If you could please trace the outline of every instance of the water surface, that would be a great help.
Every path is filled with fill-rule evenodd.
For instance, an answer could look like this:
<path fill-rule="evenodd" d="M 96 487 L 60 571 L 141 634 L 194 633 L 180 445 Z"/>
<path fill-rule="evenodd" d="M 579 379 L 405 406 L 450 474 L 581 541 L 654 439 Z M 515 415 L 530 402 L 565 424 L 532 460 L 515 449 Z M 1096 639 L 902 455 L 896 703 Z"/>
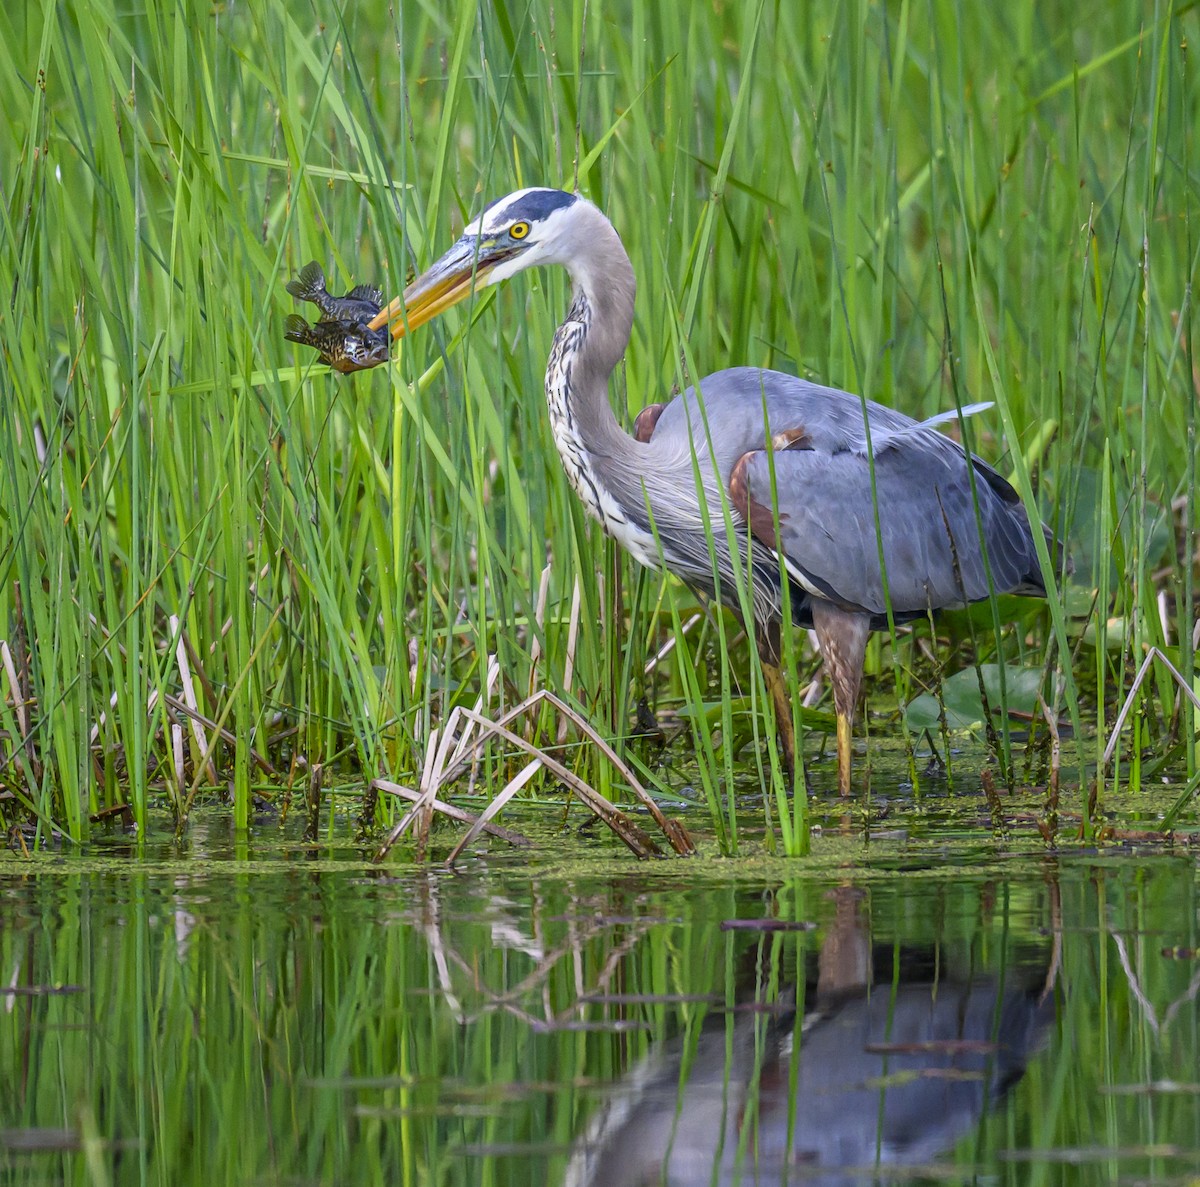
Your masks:
<path fill-rule="evenodd" d="M 1200 1169 L 1200 914 L 1195 856 L 1124 849 L 1054 858 L 977 842 L 969 852 L 905 839 L 818 838 L 811 862 L 694 860 L 639 865 L 600 840 L 567 863 L 552 839 L 528 854 L 483 853 L 457 873 L 397 863 L 381 871 L 348 854 L 295 844 L 257 853 L 204 844 L 201 824 L 189 860 L 78 857 L 0 862 L 0 1169 L 5 1183 L 227 1183 L 652 1184 L 928 1181 L 1026 1183 L 1192 1183 Z"/>

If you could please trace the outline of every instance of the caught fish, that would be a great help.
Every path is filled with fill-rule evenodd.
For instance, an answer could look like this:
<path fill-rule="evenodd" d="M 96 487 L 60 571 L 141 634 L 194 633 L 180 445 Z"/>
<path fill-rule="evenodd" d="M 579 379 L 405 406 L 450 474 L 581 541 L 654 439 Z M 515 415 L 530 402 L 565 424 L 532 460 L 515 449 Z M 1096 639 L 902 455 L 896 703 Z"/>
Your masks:
<path fill-rule="evenodd" d="M 386 330 L 373 331 L 367 328 L 365 319 L 332 319 L 319 321 L 311 325 L 302 317 L 292 314 L 285 321 L 285 339 L 311 347 L 317 351 L 322 361 L 341 373 L 348 373 L 377 366 L 387 361 L 390 353 L 390 340 Z"/>
<path fill-rule="evenodd" d="M 324 317 L 310 326 L 300 315 L 290 314 L 285 321 L 284 338 L 316 349 L 322 361 L 343 374 L 377 366 L 389 360 L 390 342 L 386 329 L 370 330 L 367 324 L 380 310 L 383 297 L 381 289 L 368 285 L 357 285 L 342 297 L 335 297 L 327 291 L 324 271 L 315 260 L 303 267 L 296 278 L 287 283 L 286 289 L 295 298 L 315 304 Z"/>
<path fill-rule="evenodd" d="M 287 283 L 286 290 L 296 299 L 316 304 L 326 319 L 332 321 L 370 321 L 379 311 L 383 302 L 383 294 L 380 288 L 364 284 L 356 286 L 342 297 L 334 297 L 327 291 L 325 274 L 317 261 L 312 261 L 303 267 L 297 277 Z"/>

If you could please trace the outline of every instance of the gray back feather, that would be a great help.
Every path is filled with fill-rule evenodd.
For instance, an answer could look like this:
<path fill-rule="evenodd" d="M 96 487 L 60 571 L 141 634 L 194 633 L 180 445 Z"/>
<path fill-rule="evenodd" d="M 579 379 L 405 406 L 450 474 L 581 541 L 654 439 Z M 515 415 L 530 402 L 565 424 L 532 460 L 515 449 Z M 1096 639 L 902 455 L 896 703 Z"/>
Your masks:
<path fill-rule="evenodd" d="M 781 546 L 788 568 L 801 590 L 883 618 L 888 604 L 900 619 L 987 597 L 990 592 L 1042 592 L 1040 573 L 1027 519 L 1017 493 L 993 470 L 942 433 L 878 403 L 866 401 L 875 471 L 879 532 L 877 536 L 862 402 L 859 397 L 776 372 L 740 367 L 711 375 L 701 382 L 702 401 L 691 388 L 662 411 L 649 445 L 657 461 L 643 470 L 662 537 L 683 537 L 663 530 L 662 522 L 671 506 L 693 522 L 697 516 L 681 506 L 681 487 L 690 504 L 693 489 L 692 443 L 703 474 L 718 550 L 725 550 L 716 480 L 727 490 L 734 465 L 749 452 L 746 475 L 750 497 L 769 508 L 777 500 Z M 802 427 L 801 447 L 774 451 L 774 501 L 770 464 L 764 445 L 766 437 Z M 887 570 L 887 594 L 879 565 L 880 536 Z M 981 520 L 991 578 L 989 584 L 978 525 Z"/>

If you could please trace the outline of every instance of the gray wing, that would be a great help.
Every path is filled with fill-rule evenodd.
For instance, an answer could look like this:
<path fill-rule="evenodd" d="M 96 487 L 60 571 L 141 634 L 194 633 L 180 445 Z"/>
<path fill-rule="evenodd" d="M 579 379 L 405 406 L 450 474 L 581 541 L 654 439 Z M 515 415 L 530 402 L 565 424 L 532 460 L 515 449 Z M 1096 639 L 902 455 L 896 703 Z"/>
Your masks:
<path fill-rule="evenodd" d="M 794 446 L 774 453 L 775 489 L 778 493 L 779 539 L 765 525 L 761 510 L 772 504 L 770 465 L 766 451 L 752 451 L 738 464 L 752 510 L 757 504 L 760 516 L 748 515 L 755 533 L 781 549 L 793 578 L 812 594 L 883 616 L 887 604 L 877 542 L 882 538 L 892 612 L 909 615 L 986 598 L 990 592 L 1043 592 L 1034 542 L 1020 498 L 1004 479 L 979 459 L 969 459 L 953 441 L 932 430 L 901 434 L 875 456 L 878 536 L 868 457 L 854 449 L 824 450 L 798 437 Z M 981 521 L 991 578 L 989 583 L 978 526 Z"/>
<path fill-rule="evenodd" d="M 788 374 L 744 366 L 714 373 L 701 380 L 699 397 L 692 387 L 664 406 L 656 406 L 651 438 L 665 441 L 693 439 L 700 448 L 711 437 L 718 466 L 724 477 L 745 451 L 764 446 L 764 422 L 772 435 L 802 425 L 816 448 L 832 453 L 845 449 L 865 453 L 866 437 L 863 421 L 863 401 L 857 396 L 838 389 L 821 386 Z M 872 431 L 872 448 L 877 452 L 889 442 L 898 442 L 921 426 L 909 416 L 869 400 L 865 404 Z"/>
<path fill-rule="evenodd" d="M 874 457 L 880 524 L 892 612 L 907 617 L 987 597 L 990 592 L 1044 593 L 1030 526 L 1017 493 L 997 472 L 932 426 L 953 413 L 922 423 L 883 405 L 782 373 L 752 368 L 735 368 L 712 375 L 657 412 L 650 441 L 668 446 L 691 440 L 699 458 L 706 455 L 755 537 L 782 552 L 795 582 L 809 593 L 881 617 L 887 612 L 872 501 L 869 453 Z M 770 464 L 764 445 L 771 438 L 780 524 L 776 538 Z M 972 472 L 991 572 L 989 585 L 971 489 Z M 868 452 L 863 409 L 871 429 Z M 962 411 L 968 415 L 985 406 L 972 405 Z"/>

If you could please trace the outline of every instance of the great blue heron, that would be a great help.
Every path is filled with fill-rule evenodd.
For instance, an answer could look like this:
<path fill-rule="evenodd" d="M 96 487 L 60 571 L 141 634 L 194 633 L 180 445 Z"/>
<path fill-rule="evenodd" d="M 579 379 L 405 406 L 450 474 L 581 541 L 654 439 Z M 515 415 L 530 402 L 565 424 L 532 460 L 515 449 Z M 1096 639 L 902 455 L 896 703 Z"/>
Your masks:
<path fill-rule="evenodd" d="M 888 608 L 899 622 L 1003 592 L 1045 594 L 1030 525 L 1018 494 L 994 469 L 930 426 L 874 402 L 775 371 L 745 367 L 716 372 L 669 402 L 644 408 L 631 435 L 621 428 L 608 401 L 608 379 L 630 342 L 636 278 L 614 226 L 596 206 L 577 194 L 531 187 L 495 201 L 467 226 L 458 242 L 368 324 L 399 338 L 480 288 L 499 283 L 534 265 L 561 264 L 571 275 L 575 295 L 555 335 L 546 370 L 545 389 L 552 429 L 568 480 L 592 516 L 643 565 L 665 569 L 741 612 L 731 540 L 750 590 L 754 633 L 775 708 L 776 725 L 790 765 L 794 755 L 792 713 L 780 669 L 784 597 L 789 598 L 792 624 L 813 626 L 831 682 L 836 712 L 839 792 L 850 793 L 851 733 L 869 631 L 886 628 Z M 726 531 L 725 507 L 735 530 Z"/>

